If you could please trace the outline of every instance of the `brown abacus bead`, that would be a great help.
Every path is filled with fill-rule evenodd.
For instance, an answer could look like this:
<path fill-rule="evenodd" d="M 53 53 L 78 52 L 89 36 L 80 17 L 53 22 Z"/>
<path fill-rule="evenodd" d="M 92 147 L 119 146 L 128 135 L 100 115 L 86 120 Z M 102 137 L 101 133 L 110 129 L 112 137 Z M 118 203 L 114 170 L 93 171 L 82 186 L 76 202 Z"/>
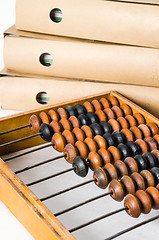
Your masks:
<path fill-rule="evenodd" d="M 109 108 L 104 109 L 103 111 L 106 115 L 108 119 L 115 119 L 116 118 L 115 113 Z"/>
<path fill-rule="evenodd" d="M 140 173 L 143 178 L 144 178 L 146 185 L 146 187 L 151 186 L 155 186 L 155 181 L 154 177 L 151 172 L 145 169 L 146 170 L 142 170 Z"/>
<path fill-rule="evenodd" d="M 130 115 L 134 115 L 133 114 L 132 110 L 130 106 L 126 104 L 122 104 L 120 107 L 123 111 L 124 112 L 124 116 Z"/>
<path fill-rule="evenodd" d="M 120 105 L 118 99 L 116 97 L 112 96 L 108 96 L 107 98 L 110 102 L 112 106 L 119 106 Z"/>
<path fill-rule="evenodd" d="M 108 150 L 111 154 L 113 158 L 113 161 L 116 161 L 121 159 L 122 157 L 121 153 L 118 148 L 114 147 L 115 146 L 110 146 L 108 149 Z"/>
<path fill-rule="evenodd" d="M 142 139 L 138 139 L 134 142 L 136 143 L 140 146 L 142 153 L 149 152 L 149 147 L 147 143 L 143 140 Z"/>
<path fill-rule="evenodd" d="M 157 134 L 159 134 L 159 129 L 157 125 L 158 124 L 156 124 L 152 122 L 148 122 L 147 125 L 149 128 L 151 132 L 151 135 L 154 136 Z"/>
<path fill-rule="evenodd" d="M 59 133 L 55 133 L 52 138 L 51 143 L 52 143 L 55 145 L 53 146 L 55 150 L 59 152 L 63 152 L 64 150 L 65 145 L 66 147 L 66 141 L 64 137 L 60 134 Z"/>
<path fill-rule="evenodd" d="M 157 184 L 156 189 L 158 189 L 159 191 L 159 184 Z"/>
<path fill-rule="evenodd" d="M 62 126 L 64 130 L 68 130 L 71 131 L 73 127 L 72 126 L 71 122 L 66 119 L 67 118 L 62 118 L 59 122 Z"/>
<path fill-rule="evenodd" d="M 136 191 L 134 181 L 132 180 L 133 179 L 128 176 L 123 176 L 120 181 L 122 182 L 125 187 L 126 191 L 126 193 L 135 194 L 135 189 Z"/>
<path fill-rule="evenodd" d="M 77 141 L 75 144 L 75 145 L 77 148 L 81 157 L 83 157 L 85 160 L 87 158 L 89 151 L 87 146 L 84 142 L 80 141 Z"/>
<path fill-rule="evenodd" d="M 133 116 L 129 115 L 128 115 L 124 117 L 126 118 L 125 119 L 129 122 L 130 127 L 137 126 L 137 122 L 135 118 Z"/>
<path fill-rule="evenodd" d="M 68 130 L 64 130 L 62 134 L 64 137 L 67 143 L 69 143 L 73 145 L 75 144 L 76 140 L 75 136 L 72 132 Z"/>
<path fill-rule="evenodd" d="M 108 121 L 107 116 L 104 112 L 105 111 L 100 110 L 97 110 L 95 113 L 98 117 L 100 122 L 103 121 L 107 121 L 107 119 Z"/>
<path fill-rule="evenodd" d="M 84 132 L 79 128 L 74 128 L 72 131 L 72 132 L 75 136 L 78 142 L 78 139 L 80 141 L 84 141 L 84 140 L 86 137 Z"/>
<path fill-rule="evenodd" d="M 147 125 L 143 124 L 141 124 L 137 127 L 142 131 L 144 138 L 152 136 L 151 135 L 151 134 L 150 130 Z"/>
<path fill-rule="evenodd" d="M 133 117 L 137 120 L 137 124 L 139 125 L 142 124 L 146 124 L 146 121 L 143 115 L 139 113 L 134 113 Z"/>
<path fill-rule="evenodd" d="M 75 128 L 80 128 L 81 127 L 81 123 L 78 118 L 74 116 L 70 116 L 68 120 L 70 121 L 74 129 Z"/>
<path fill-rule="evenodd" d="M 158 166 L 159 164 L 159 150 L 155 150 L 157 149 L 151 151 L 151 153 L 156 157 L 158 161 Z"/>
<path fill-rule="evenodd" d="M 70 163 L 71 164 L 72 164 L 75 157 L 79 155 L 78 149 L 74 146 L 71 144 L 67 144 L 64 149 L 64 152 L 63 150 L 64 155 L 67 155 L 65 157 L 66 161 Z"/>
<path fill-rule="evenodd" d="M 96 168 L 95 172 L 94 173 L 93 177 L 95 180 L 95 184 L 102 189 L 108 188 L 107 187 L 109 182 L 108 181 L 107 175 L 105 170 L 102 168 Z"/>
<path fill-rule="evenodd" d="M 87 146 L 90 152 L 97 152 L 98 151 L 98 147 L 96 142 L 91 138 L 89 138 L 87 137 L 84 141 L 84 142 Z"/>
<path fill-rule="evenodd" d="M 49 118 L 45 112 L 40 112 L 39 116 L 42 122 L 48 124 L 50 123 Z"/>
<path fill-rule="evenodd" d="M 143 139 L 143 135 L 142 132 L 138 127 L 134 126 L 130 128 L 130 132 L 131 130 L 134 135 L 136 140 L 137 139 Z"/>
<path fill-rule="evenodd" d="M 86 137 L 88 137 L 93 138 L 94 136 L 93 130 L 88 126 L 87 125 L 83 125 L 81 128 L 81 130 L 85 133 Z"/>
<path fill-rule="evenodd" d="M 109 188 L 109 192 L 111 192 L 111 197 L 115 200 L 119 202 L 123 200 L 125 195 L 125 188 L 123 184 L 117 180 L 115 179 L 113 179 L 110 183 Z"/>
<path fill-rule="evenodd" d="M 102 167 L 103 166 L 103 162 L 102 159 L 98 153 L 94 152 L 90 152 L 88 155 L 87 162 L 88 163 L 91 170 L 94 171 L 96 171 L 94 170 L 98 167 Z"/>
<path fill-rule="evenodd" d="M 125 135 L 127 142 L 132 141 L 134 141 L 134 136 L 132 132 L 128 129 L 124 128 L 126 129 L 122 129 L 121 132 L 122 133 Z"/>
<path fill-rule="evenodd" d="M 58 122 L 60 119 L 60 118 L 58 114 L 55 110 L 51 109 L 48 113 L 48 114 L 50 117 L 52 121 L 54 121 Z"/>
<path fill-rule="evenodd" d="M 140 200 L 142 208 L 141 211 L 142 209 L 142 213 L 147 214 L 151 211 L 152 207 L 152 203 L 151 198 L 146 192 L 142 190 L 138 190 L 135 194 L 136 197 Z"/>
<path fill-rule="evenodd" d="M 150 137 L 146 137 L 145 139 L 144 137 L 144 141 L 148 144 L 150 151 L 155 150 L 157 150 L 157 146 L 158 148 L 156 140 L 154 138 Z"/>
<path fill-rule="evenodd" d="M 60 133 L 59 134 L 63 132 L 64 130 L 62 124 L 60 122 L 52 121 L 50 124 L 50 126 L 54 129 L 52 130 L 56 133 Z"/>
<path fill-rule="evenodd" d="M 57 109 L 57 113 L 58 113 L 61 119 L 64 118 L 68 119 L 66 118 L 68 118 L 68 114 L 67 111 L 63 108 L 61 107 Z"/>
<path fill-rule="evenodd" d="M 35 115 L 32 115 L 29 120 L 29 124 L 31 124 L 31 128 L 30 126 L 31 131 L 33 131 L 35 133 L 39 133 L 41 123 L 41 119 Z"/>
<path fill-rule="evenodd" d="M 122 129 L 126 129 L 124 128 L 128 129 L 130 127 L 128 122 L 124 117 L 120 117 L 118 118 L 117 119 L 117 120 L 120 124 Z"/>
<path fill-rule="evenodd" d="M 138 218 L 140 216 L 142 207 L 141 204 L 140 200 L 135 196 L 131 194 L 128 194 L 125 199 L 124 202 L 124 207 L 128 208 L 126 210 L 126 211 L 131 217 Z"/>
<path fill-rule="evenodd" d="M 98 150 L 99 155 L 102 157 L 104 164 L 104 165 L 108 163 L 111 163 L 112 161 L 112 156 L 110 152 L 107 150 L 102 148 Z"/>
<path fill-rule="evenodd" d="M 117 170 L 113 164 L 109 163 L 105 165 L 104 168 L 108 173 L 109 175 L 110 180 L 114 179 L 118 179 L 118 174 Z"/>
<path fill-rule="evenodd" d="M 137 190 L 145 190 L 145 187 L 146 189 L 144 178 L 137 172 L 135 172 L 130 175 L 130 177 L 134 180 L 135 184 L 136 182 Z"/>
<path fill-rule="evenodd" d="M 112 105 L 111 104 L 109 100 L 105 98 L 102 98 L 98 101 L 101 103 L 103 107 L 103 109 L 107 108 L 111 108 Z"/>
<path fill-rule="evenodd" d="M 94 112 L 95 111 L 94 106 L 89 102 L 87 101 L 82 105 L 86 108 L 87 112 Z"/>
<path fill-rule="evenodd" d="M 157 144 L 159 148 L 159 134 L 155 134 L 157 135 L 153 136 L 153 139 L 155 139 L 157 143 Z"/>
<path fill-rule="evenodd" d="M 104 109 L 102 108 L 102 104 L 97 100 L 95 99 L 90 103 L 94 106 L 95 110 L 95 111 Z"/>
<path fill-rule="evenodd" d="M 121 130 L 121 126 L 119 122 L 118 121 L 114 119 L 110 119 L 108 122 L 111 126 L 114 132 L 115 131 L 120 131 Z"/>
<path fill-rule="evenodd" d="M 118 170 L 119 178 L 120 178 L 125 175 L 128 175 L 128 169 L 126 165 L 123 161 L 119 160 L 115 162 L 114 165 L 117 170 Z"/>
<path fill-rule="evenodd" d="M 117 118 L 125 116 L 124 115 L 122 110 L 120 110 L 122 109 L 117 106 L 113 106 L 112 109 L 115 113 L 116 117 Z"/>
<path fill-rule="evenodd" d="M 128 158 L 125 158 L 124 163 L 126 163 L 129 169 L 130 173 L 137 172 L 139 171 L 137 162 L 136 162 L 134 158 L 130 157 L 126 157 Z"/>
<path fill-rule="evenodd" d="M 101 136 L 100 135 L 96 135 L 94 138 L 94 140 L 97 144 L 99 148 L 102 148 L 107 149 L 107 143 L 105 139 Z"/>
<path fill-rule="evenodd" d="M 148 187 L 146 190 L 146 191 L 150 196 L 152 200 L 152 208 L 155 209 L 159 209 L 159 191 L 154 187 Z"/>

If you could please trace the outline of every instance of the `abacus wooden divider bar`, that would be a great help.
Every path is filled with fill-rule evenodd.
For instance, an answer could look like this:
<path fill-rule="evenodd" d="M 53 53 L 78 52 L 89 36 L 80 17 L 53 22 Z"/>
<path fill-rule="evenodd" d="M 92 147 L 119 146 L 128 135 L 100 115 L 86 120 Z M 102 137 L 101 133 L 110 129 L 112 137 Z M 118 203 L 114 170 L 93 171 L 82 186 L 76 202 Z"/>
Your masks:
<path fill-rule="evenodd" d="M 49 240 L 54 239 L 75 239 L 62 225 L 55 217 L 35 195 L 31 191 L 20 179 L 7 165 L 0 157 L 0 199 L 32 235 L 36 239 L 41 240 L 45 239 Z M 40 109 L 19 114 L 9 117 L 0 119 L 0 131 L 6 131 L 9 129 L 18 127 L 24 125 L 28 124 L 29 119 L 32 114 L 38 114 L 42 111 L 47 112 L 52 108 L 55 110 L 60 107 L 65 107 L 69 105 L 73 106 L 78 103 L 82 104 L 86 101 L 91 101 L 94 99 L 100 100 L 102 97 L 115 96 L 119 100 L 120 104 L 128 104 L 132 109 L 133 113 L 141 113 L 145 117 L 146 123 L 150 122 L 154 122 L 159 126 L 159 120 L 141 108 L 125 98 L 119 94 L 115 92 L 110 92 L 101 94 L 80 99 L 62 104 L 53 106 L 45 107 Z M 28 140 L 1 149 L 0 150 L 0 156 L 35 146 L 46 143 L 39 137 Z M 6 143 L 20 138 L 25 136 L 29 136 L 33 134 L 29 128 L 25 128 L 17 132 L 19 133 L 13 132 L 0 137 L 0 144 Z"/>

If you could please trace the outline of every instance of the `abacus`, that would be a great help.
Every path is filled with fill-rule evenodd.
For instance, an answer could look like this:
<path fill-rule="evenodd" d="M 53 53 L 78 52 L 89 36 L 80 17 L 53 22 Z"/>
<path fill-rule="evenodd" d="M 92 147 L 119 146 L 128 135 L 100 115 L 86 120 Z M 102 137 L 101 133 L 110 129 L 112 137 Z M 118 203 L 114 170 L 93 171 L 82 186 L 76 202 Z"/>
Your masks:
<path fill-rule="evenodd" d="M 113 239 L 122 236 L 122 239 L 135 239 L 135 233 L 126 235 L 123 234 L 132 230 L 146 224 L 145 228 L 141 230 L 140 235 L 145 239 L 153 238 L 157 232 L 157 220 L 159 216 L 156 211 L 159 207 L 159 128 L 159 120 L 116 92 L 111 92 L 80 99 L 59 105 L 46 107 L 33 111 L 23 113 L 7 118 L 1 118 L 0 123 L 1 127 L 0 134 L 0 153 L 2 157 L 0 161 L 0 198 L 10 210 L 32 235 L 36 239 Z M 150 222 L 152 222 L 151 226 L 152 232 L 146 231 Z M 120 219 L 120 223 L 117 224 L 115 219 Z M 112 222 L 118 225 L 112 226 Z M 64 187 L 60 186 L 61 182 Z"/>

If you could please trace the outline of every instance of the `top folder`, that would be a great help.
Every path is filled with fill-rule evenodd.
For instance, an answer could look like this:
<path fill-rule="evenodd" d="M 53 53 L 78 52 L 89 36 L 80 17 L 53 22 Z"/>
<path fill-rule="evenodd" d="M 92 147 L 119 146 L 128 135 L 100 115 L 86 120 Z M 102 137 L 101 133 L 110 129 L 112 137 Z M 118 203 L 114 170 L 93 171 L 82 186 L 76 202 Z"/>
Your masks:
<path fill-rule="evenodd" d="M 102 41 L 125 44 L 150 47 L 159 48 L 159 5 L 143 4 L 113 1 L 95 0 L 56 0 L 17 0 L 16 9 L 16 27 L 18 30 L 22 30 L 41 33 L 79 38 Z"/>

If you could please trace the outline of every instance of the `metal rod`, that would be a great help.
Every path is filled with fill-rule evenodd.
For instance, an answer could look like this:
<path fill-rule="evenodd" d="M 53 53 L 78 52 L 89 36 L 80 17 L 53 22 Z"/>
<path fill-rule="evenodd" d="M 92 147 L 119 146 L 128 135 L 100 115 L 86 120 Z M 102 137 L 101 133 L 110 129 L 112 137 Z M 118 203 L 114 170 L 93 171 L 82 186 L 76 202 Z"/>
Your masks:
<path fill-rule="evenodd" d="M 71 233 L 87 226 L 103 219 L 118 213 L 123 211 L 127 209 L 125 206 L 124 208 L 120 209 L 104 215 L 88 222 L 79 226 L 69 230 L 70 234 Z M 111 191 L 110 194 L 112 193 Z"/>
<path fill-rule="evenodd" d="M 114 235 L 105 239 L 106 240 L 111 240 L 120 236 L 126 233 L 139 227 L 146 224 L 158 219 L 159 219 L 159 215 L 156 216 L 151 218 L 140 223 L 133 226 L 122 231 L 117 233 L 117 234 Z"/>
<path fill-rule="evenodd" d="M 45 201 L 49 199 L 57 196 L 67 192 L 75 189 L 88 184 L 97 180 L 93 179 L 91 180 L 90 180 L 86 182 L 79 184 L 67 189 L 61 191 L 51 195 L 47 197 L 42 198 L 39 200 L 44 201 Z"/>
<path fill-rule="evenodd" d="M 0 133 L 0 136 L 6 134 L 16 131 L 29 127 L 33 126 L 30 124 L 28 124 L 20 127 L 19 127 L 9 130 L 5 131 Z"/>

